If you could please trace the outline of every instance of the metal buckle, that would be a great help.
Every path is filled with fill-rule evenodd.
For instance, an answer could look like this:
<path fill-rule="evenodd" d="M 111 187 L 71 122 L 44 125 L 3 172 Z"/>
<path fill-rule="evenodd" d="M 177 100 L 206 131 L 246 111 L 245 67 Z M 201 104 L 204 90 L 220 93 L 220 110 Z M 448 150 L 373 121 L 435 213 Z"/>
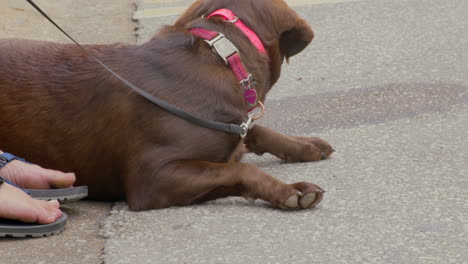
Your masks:
<path fill-rule="evenodd" d="M 238 15 L 237 17 L 236 15 L 233 20 L 223 20 L 226 22 L 232 23 L 236 23 L 239 19 Z M 206 18 L 204 13 L 201 17 L 203 19 L 205 19 Z"/>
<path fill-rule="evenodd" d="M 253 127 L 255 119 L 254 118 L 254 113 L 250 113 L 249 112 L 247 121 L 243 122 L 240 126 L 242 130 L 242 133 L 240 134 L 241 138 L 245 138 L 245 137 L 250 129 Z"/>
<path fill-rule="evenodd" d="M 252 74 L 249 73 L 249 74 L 246 79 L 241 80 L 240 83 L 243 87 L 245 89 L 249 89 L 256 83 L 253 81 L 253 77 Z"/>
<path fill-rule="evenodd" d="M 265 110 L 265 108 L 262 102 L 260 101 L 258 101 L 258 103 L 260 107 L 260 112 L 256 114 L 254 111 L 253 111 L 248 114 L 248 118 L 247 121 L 243 122 L 240 126 L 242 130 L 241 135 L 240 133 L 241 138 L 245 138 L 248 133 L 248 132 L 253 126 L 255 121 L 263 117 Z"/>
<path fill-rule="evenodd" d="M 234 54 L 239 52 L 239 51 L 231 41 L 226 38 L 223 34 L 219 33 L 216 37 L 211 40 L 204 40 L 205 42 L 209 44 L 215 53 L 216 53 L 222 58 L 226 65 L 230 65 L 227 59 L 228 58 Z"/>
<path fill-rule="evenodd" d="M 7 164 L 8 162 L 8 160 L 2 156 L 0 156 L 0 168 L 1 168 Z"/>
<path fill-rule="evenodd" d="M 234 23 L 236 23 L 239 19 L 238 15 L 237 17 L 236 15 L 233 20 L 225 20 L 225 22 Z"/>

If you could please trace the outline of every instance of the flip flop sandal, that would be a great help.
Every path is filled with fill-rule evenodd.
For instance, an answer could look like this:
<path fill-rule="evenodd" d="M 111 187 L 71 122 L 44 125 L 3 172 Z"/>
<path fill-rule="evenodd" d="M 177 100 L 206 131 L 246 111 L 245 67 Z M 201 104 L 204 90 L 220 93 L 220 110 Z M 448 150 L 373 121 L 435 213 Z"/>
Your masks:
<path fill-rule="evenodd" d="M 58 234 L 64 230 L 68 216 L 64 213 L 62 213 L 62 216 L 54 222 L 50 224 L 33 224 L 21 222 L 19 221 L 0 218 L 0 237 L 11 237 L 15 238 L 28 237 L 46 237 L 52 235 Z"/>
<path fill-rule="evenodd" d="M 74 202 L 80 200 L 88 195 L 88 186 L 81 186 L 77 187 L 58 189 L 22 189 L 32 197 L 36 199 L 49 201 L 52 200 L 57 200 L 62 203 Z"/>
<path fill-rule="evenodd" d="M 77 201 L 87 196 L 88 194 L 88 187 L 86 186 L 73 187 L 69 188 L 55 189 L 25 189 L 20 187 L 16 185 L 9 180 L 4 181 L 22 190 L 28 194 L 32 197 L 36 199 L 43 200 L 59 200 L 59 202 L 64 203 Z M 10 162 L 14 160 L 18 160 L 25 163 L 32 164 L 21 158 L 15 156 L 9 153 L 3 152 L 5 153 L 0 154 L 0 168 L 4 167 Z"/>

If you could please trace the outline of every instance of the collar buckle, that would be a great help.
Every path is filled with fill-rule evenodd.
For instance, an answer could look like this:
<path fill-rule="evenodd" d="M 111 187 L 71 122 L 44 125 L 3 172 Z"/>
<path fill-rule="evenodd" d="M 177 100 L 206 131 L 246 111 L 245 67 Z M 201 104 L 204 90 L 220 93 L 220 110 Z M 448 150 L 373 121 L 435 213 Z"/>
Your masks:
<path fill-rule="evenodd" d="M 213 51 L 217 54 L 222 58 L 226 65 L 230 65 L 227 59 L 236 53 L 239 53 L 239 51 L 233 43 L 225 37 L 222 33 L 218 33 L 218 35 L 217 36 L 210 40 L 203 40 L 208 44 L 209 44 Z"/>

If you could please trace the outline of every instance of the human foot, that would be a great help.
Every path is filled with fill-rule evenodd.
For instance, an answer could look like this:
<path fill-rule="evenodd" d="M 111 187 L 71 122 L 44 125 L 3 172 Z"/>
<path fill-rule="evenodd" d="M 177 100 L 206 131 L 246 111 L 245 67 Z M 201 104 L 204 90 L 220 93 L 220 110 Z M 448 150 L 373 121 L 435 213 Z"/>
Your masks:
<path fill-rule="evenodd" d="M 27 163 L 17 160 L 13 160 L 5 166 L 0 169 L 0 176 L 23 188 L 32 189 L 68 188 L 72 186 L 76 179 L 75 174 L 73 173 L 65 173 L 58 171 L 49 169 L 45 169 L 37 165 Z M 4 152 L 0 152 L 1 155 Z"/>
<path fill-rule="evenodd" d="M 35 200 L 19 189 L 7 183 L 0 184 L 0 218 L 15 220 L 28 223 L 49 224 L 55 222 L 62 214 L 59 208 L 60 206 L 58 201 L 45 201 Z"/>

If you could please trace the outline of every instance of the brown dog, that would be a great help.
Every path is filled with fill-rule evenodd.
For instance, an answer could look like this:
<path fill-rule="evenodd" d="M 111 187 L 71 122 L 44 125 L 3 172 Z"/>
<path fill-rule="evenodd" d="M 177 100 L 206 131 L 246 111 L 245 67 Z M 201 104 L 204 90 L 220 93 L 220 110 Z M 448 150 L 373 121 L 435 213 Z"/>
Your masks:
<path fill-rule="evenodd" d="M 332 147 L 322 139 L 286 136 L 255 124 L 244 140 L 238 135 L 209 129 L 194 125 L 165 111 L 141 97 L 87 56 L 77 46 L 35 41 L 9 39 L 0 41 L 0 147 L 43 166 L 77 173 L 79 185 L 89 185 L 91 198 L 110 200 L 125 198 L 131 210 L 145 210 L 200 202 L 230 196 L 242 196 L 249 199 L 260 198 L 282 209 L 311 208 L 321 201 L 324 192 L 317 186 L 306 182 L 287 184 L 272 177 L 253 165 L 237 162 L 239 150 L 246 146 L 248 150 L 259 155 L 268 152 L 286 161 L 316 161 L 328 157 L 333 151 Z M 239 124 L 247 119 L 247 107 L 238 81 L 231 70 L 203 40 L 190 33 L 188 28 L 199 27 L 223 33 L 239 49 L 244 65 L 254 77 L 259 100 L 264 101 L 267 93 L 278 79 L 283 61 L 303 50 L 312 41 L 313 33 L 309 25 L 281 0 L 198 0 L 171 26 L 167 26 L 147 43 L 139 46 L 105 45 L 89 45 L 85 48 L 118 73 L 140 88 L 196 116 L 209 120 Z M 201 17 L 221 8 L 230 9 L 259 36 L 266 49 L 266 55 L 259 53 L 246 36 L 232 24 L 216 17 L 206 18 Z"/>

